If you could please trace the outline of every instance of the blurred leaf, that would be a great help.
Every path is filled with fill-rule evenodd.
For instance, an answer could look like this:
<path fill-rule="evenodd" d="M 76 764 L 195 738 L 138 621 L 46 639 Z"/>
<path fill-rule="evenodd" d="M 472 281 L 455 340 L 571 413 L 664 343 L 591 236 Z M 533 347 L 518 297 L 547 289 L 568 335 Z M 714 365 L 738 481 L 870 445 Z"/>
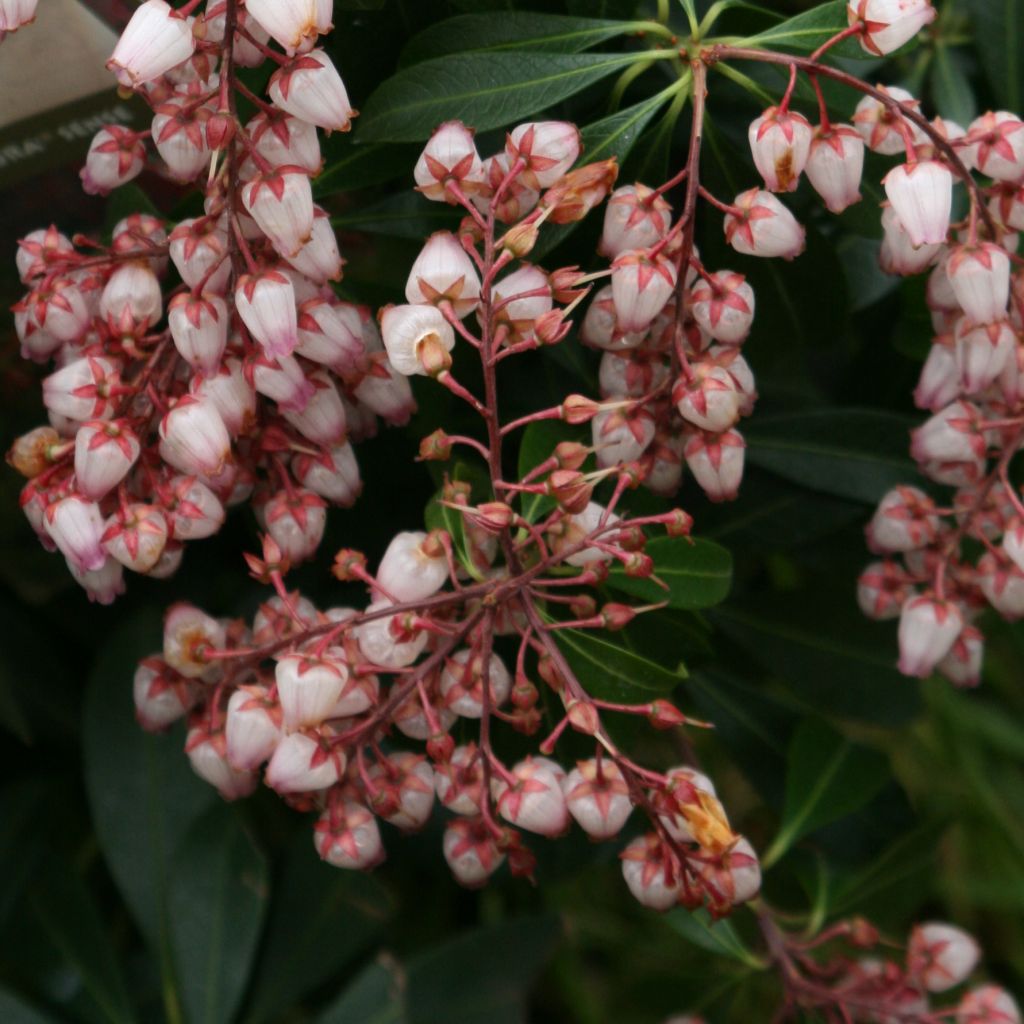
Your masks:
<path fill-rule="evenodd" d="M 443 486 L 430 500 L 424 514 L 424 521 L 428 530 L 442 529 L 450 535 L 459 564 L 478 582 L 484 577 L 473 559 L 469 539 L 465 531 L 463 514 L 445 502 Z M 472 486 L 469 504 L 489 500 L 490 488 L 489 481 L 468 464 L 460 462 L 455 464 L 450 478 L 457 482 L 468 483 Z"/>
<path fill-rule="evenodd" d="M 0 1019 L 6 1024 L 61 1024 L 57 1018 L 50 1016 L 31 1006 L 14 993 L 0 987 Z"/>
<path fill-rule="evenodd" d="M 0 876 L 6 881 L 0 892 L 0 927 L 4 924 L 24 893 L 27 881 L 42 861 L 43 854 L 58 823 L 50 816 L 39 813 L 39 808 L 57 803 L 67 784 L 65 779 L 41 778 L 37 773 L 36 777 L 17 780 L 6 784 L 0 793 Z"/>
<path fill-rule="evenodd" d="M 642 54 L 560 54 L 501 52 L 496 53 L 472 53 L 429 61 L 401 71 L 386 81 L 368 99 L 360 127 L 363 141 L 415 141 L 427 139 L 439 123 L 456 118 L 479 131 L 502 126 L 547 108 L 610 75 L 636 63 Z"/>
<path fill-rule="evenodd" d="M 669 588 L 666 592 L 652 580 L 627 576 L 619 562 L 611 566 L 607 585 L 653 603 L 667 600 L 669 607 L 680 609 L 694 609 L 710 607 L 720 603 L 728 596 L 732 579 L 732 556 L 727 549 L 713 542 L 698 538 L 691 543 L 681 538 L 657 537 L 647 542 L 645 551 L 654 561 L 655 573 Z"/>
<path fill-rule="evenodd" d="M 931 89 L 934 101 L 940 116 L 954 121 L 965 128 L 974 119 L 977 109 L 971 84 L 965 72 L 959 53 L 941 40 L 936 43 L 931 78 Z"/>
<path fill-rule="evenodd" d="M 329 1005 L 315 1020 L 315 1024 L 403 1024 L 407 1020 L 404 995 L 405 980 L 398 966 L 378 962 L 370 965 L 351 982 L 338 999 Z"/>
<path fill-rule="evenodd" d="M 244 1018 L 251 1023 L 281 1020 L 308 992 L 330 979 L 338 971 L 378 941 L 396 909 L 390 893 L 375 876 L 336 869 L 318 859 L 313 844 L 310 826 L 298 830 L 274 885 L 272 901 Z"/>
<path fill-rule="evenodd" d="M 825 409 L 808 412 L 762 417 L 752 421 L 745 431 L 748 461 L 812 490 L 873 504 L 890 488 L 915 477 L 914 465 L 906 454 L 908 446 L 908 431 L 914 422 L 898 414 L 858 409 Z"/>
<path fill-rule="evenodd" d="M 135 720 L 131 684 L 137 660 L 150 654 L 161 636 L 160 620 L 155 611 L 129 619 L 102 647 L 88 687 L 83 716 L 83 739 L 86 787 L 98 838 L 107 863 L 144 936 L 159 957 L 167 999 L 173 999 L 176 986 L 170 940 L 169 875 L 173 850 L 187 830 L 218 798 L 213 789 L 195 777 L 183 752 L 180 733 L 158 736 L 143 733 Z"/>
<path fill-rule="evenodd" d="M 536 50 L 572 53 L 583 51 L 616 36 L 636 31 L 635 26 L 628 22 L 529 12 L 510 11 L 498 17 L 482 13 L 461 15 L 435 23 L 412 38 L 401 53 L 400 62 L 403 66 L 448 55 L 475 51 Z"/>
<path fill-rule="evenodd" d="M 1024 102 L 1024 63 L 1021 52 L 1021 41 L 1024 30 L 1024 9 L 1018 0 L 966 0 L 966 6 L 971 16 L 974 42 L 998 105 L 1012 111 L 1020 111 Z"/>
<path fill-rule="evenodd" d="M 553 952 L 562 930 L 559 921 L 551 916 L 512 919 L 495 926 L 478 929 L 421 954 L 408 963 L 407 1018 L 410 1024 L 526 1024 L 526 999 L 534 979 Z"/>
<path fill-rule="evenodd" d="M 267 863 L 242 826 L 236 813 L 226 806 L 216 806 L 196 821 L 182 840 L 174 859 L 170 880 L 171 934 L 175 958 L 181 980 L 181 996 L 190 1024 L 218 1024 L 232 1019 L 244 992 L 255 954 L 268 898 Z"/>
<path fill-rule="evenodd" d="M 114 190 L 107 202 L 104 234 L 109 237 L 118 223 L 123 219 L 134 213 L 144 213 L 161 218 L 161 213 L 139 185 L 134 182 L 130 182 Z"/>
<path fill-rule="evenodd" d="M 777 862 L 796 841 L 823 826 L 854 812 L 865 805 L 882 787 L 890 776 L 888 760 L 877 751 L 855 744 L 823 723 L 809 720 L 799 726 L 790 744 L 785 808 L 779 831 L 763 858 L 766 868 Z"/>
<path fill-rule="evenodd" d="M 29 897 L 30 904 L 49 941 L 57 952 L 63 970 L 76 977 L 84 997 L 83 1004 L 96 1019 L 119 1024 L 135 1020 L 120 967 L 92 895 L 72 866 L 51 856 L 41 866 Z"/>
<path fill-rule="evenodd" d="M 334 0 L 334 4 L 337 9 L 348 11 L 358 11 L 379 10 L 385 7 L 387 0 Z"/>
<path fill-rule="evenodd" d="M 881 244 L 880 240 L 865 238 L 850 233 L 841 237 L 836 244 L 836 252 L 841 262 L 847 283 L 847 290 L 850 297 L 851 311 L 855 312 L 867 308 L 899 288 L 901 278 L 885 273 L 881 268 L 878 261 Z"/>
<path fill-rule="evenodd" d="M 751 45 L 763 48 L 781 48 L 804 53 L 814 51 L 831 38 L 848 27 L 846 0 L 832 0 L 780 23 L 756 35 L 744 39 L 740 45 Z M 830 49 L 830 55 L 850 58 L 874 59 L 873 55 L 866 52 L 855 39 L 849 39 L 840 43 Z"/>
<path fill-rule="evenodd" d="M 421 147 L 409 145 L 361 145 L 352 141 L 346 135 L 340 143 L 324 140 L 323 149 L 326 167 L 313 182 L 315 196 L 319 198 L 343 191 L 378 185 L 397 178 L 411 179 L 411 173 Z M 336 147 L 342 147 L 338 152 L 334 152 Z"/>
<path fill-rule="evenodd" d="M 704 908 L 694 912 L 683 908 L 677 908 L 666 915 L 669 924 L 686 939 L 701 948 L 720 956 L 725 956 L 736 960 L 748 967 L 760 970 L 766 969 L 766 963 L 748 949 L 729 920 L 712 921 Z"/>
<path fill-rule="evenodd" d="M 332 217 L 331 224 L 340 231 L 352 230 L 422 241 L 425 235 L 444 229 L 454 230 L 458 228 L 459 218 L 450 206 L 430 201 L 411 189 L 387 197 L 377 202 L 358 205 L 347 213 Z"/>

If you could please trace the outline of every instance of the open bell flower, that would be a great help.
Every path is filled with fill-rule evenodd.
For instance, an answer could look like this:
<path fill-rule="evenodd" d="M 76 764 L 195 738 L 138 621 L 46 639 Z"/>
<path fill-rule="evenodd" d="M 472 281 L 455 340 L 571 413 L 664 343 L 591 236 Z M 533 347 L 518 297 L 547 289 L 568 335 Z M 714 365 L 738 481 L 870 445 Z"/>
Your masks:
<path fill-rule="evenodd" d="M 390 363 L 397 372 L 406 376 L 435 374 L 447 368 L 451 361 L 450 353 L 454 346 L 454 330 L 437 307 L 424 305 L 398 305 L 385 308 L 381 318 L 381 332 Z"/>
<path fill-rule="evenodd" d="M 190 58 L 194 52 L 195 44 L 192 29 L 192 19 L 179 15 L 163 0 L 146 0 L 134 13 L 119 39 L 107 65 L 123 87 L 134 88 L 159 77 Z"/>
<path fill-rule="evenodd" d="M 726 215 L 724 229 L 727 242 L 737 251 L 746 255 L 770 258 L 779 257 L 789 260 L 801 254 L 805 247 L 805 230 L 796 220 L 788 209 L 770 192 L 754 188 L 739 195 L 734 202 L 734 211 Z"/>
<path fill-rule="evenodd" d="M 286 259 L 294 258 L 311 238 L 314 222 L 314 206 L 309 176 L 303 168 L 287 166 L 261 172 L 242 189 L 242 201 L 250 215 L 270 240 L 277 252 Z"/>
<path fill-rule="evenodd" d="M 268 357 L 278 357 L 290 355 L 298 344 L 298 318 L 294 287 L 286 275 L 274 269 L 240 276 L 235 291 L 236 309 L 246 327 Z"/>
<path fill-rule="evenodd" d="M 751 123 L 748 133 L 748 140 L 755 165 L 764 180 L 767 190 L 774 192 L 791 192 L 796 189 L 808 159 L 812 135 L 811 125 L 801 114 L 775 107 L 771 107 Z"/>
<path fill-rule="evenodd" d="M 351 119 L 358 114 L 351 106 L 344 84 L 336 68 L 323 50 L 315 49 L 297 58 L 274 73 L 268 87 L 268 93 L 274 105 L 297 118 L 315 125 L 329 133 L 333 131 L 347 132 L 351 127 Z"/>
<path fill-rule="evenodd" d="M 162 451 L 181 472 L 210 476 L 215 476 L 223 467 L 230 455 L 230 438 L 224 423 L 212 402 L 187 395 L 179 400 L 162 419 L 159 429 Z"/>
<path fill-rule="evenodd" d="M 848 22 L 850 26 L 861 25 L 860 41 L 863 48 L 872 55 L 881 56 L 891 53 L 901 47 L 935 19 L 937 13 L 929 0 L 852 0 L 847 5 Z"/>
<path fill-rule="evenodd" d="M 924 678 L 930 675 L 938 663 L 948 654 L 964 625 L 962 613 L 954 603 L 933 596 L 921 595 L 910 599 L 903 606 L 900 616 L 898 634 L 900 654 L 899 661 L 899 670 L 905 675 Z"/>
<path fill-rule="evenodd" d="M 267 33 L 285 49 L 289 56 L 306 47 L 317 38 L 320 31 L 317 22 L 317 0 L 247 0 L 246 11 Z"/>
<path fill-rule="evenodd" d="M 651 257 L 643 250 L 633 250 L 616 257 L 612 265 L 612 295 L 619 329 L 625 332 L 641 331 L 647 328 L 669 300 L 675 290 L 677 278 L 676 268 L 672 260 L 662 255 Z"/>
<path fill-rule="evenodd" d="M 865 146 L 860 134 L 850 125 L 834 124 L 824 128 L 820 126 L 814 132 L 805 169 L 808 180 L 817 193 L 821 196 L 830 212 L 838 214 L 861 199 L 860 188 L 864 164 Z"/>
<path fill-rule="evenodd" d="M 107 559 L 107 554 L 102 545 L 104 522 L 99 507 L 96 503 L 78 495 L 71 495 L 47 506 L 44 523 L 47 533 L 71 565 L 84 572 L 95 571 L 102 568 Z"/>
<path fill-rule="evenodd" d="M 441 231 L 431 235 L 411 268 L 406 286 L 406 297 L 409 303 L 426 303 L 437 305 L 447 302 L 458 317 L 463 318 L 475 309 L 479 303 L 480 282 L 476 268 L 467 252 L 451 232 Z"/>
<path fill-rule="evenodd" d="M 0 0 L 0 40 L 4 34 L 14 32 L 19 28 L 34 21 L 39 0 Z"/>
<path fill-rule="evenodd" d="M 939 244 L 945 241 L 949 230 L 952 202 L 953 177 L 946 165 L 934 160 L 924 160 L 901 165 L 892 169 L 883 180 L 887 196 L 896 214 L 914 246 Z"/>

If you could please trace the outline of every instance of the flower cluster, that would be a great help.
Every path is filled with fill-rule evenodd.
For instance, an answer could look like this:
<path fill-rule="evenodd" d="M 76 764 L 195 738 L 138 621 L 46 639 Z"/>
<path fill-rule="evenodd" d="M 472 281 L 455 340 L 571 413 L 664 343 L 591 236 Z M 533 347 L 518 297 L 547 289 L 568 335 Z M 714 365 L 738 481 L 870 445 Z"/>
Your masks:
<path fill-rule="evenodd" d="M 96 601 L 111 602 L 123 589 L 123 569 L 165 578 L 180 565 L 184 544 L 220 530 L 228 507 L 248 502 L 289 563 L 312 557 L 323 534 L 327 505 L 350 506 L 361 490 L 359 471 L 350 441 L 374 433 L 378 415 L 390 423 L 405 423 L 414 406 L 407 381 L 390 368 L 369 309 L 338 300 L 330 283 L 341 279 L 343 263 L 327 214 L 313 202 L 312 181 L 322 166 L 317 130 L 347 130 L 353 114 L 339 75 L 316 41 L 330 26 L 331 3 L 208 2 L 201 16 L 150 0 L 138 7 L 107 64 L 123 86 L 142 96 L 154 111 L 152 129 L 143 133 L 112 125 L 96 134 L 80 177 L 87 192 L 105 193 L 142 172 L 148 138 L 162 161 L 160 171 L 175 181 L 200 184 L 206 212 L 172 226 L 147 213 L 132 214 L 115 226 L 110 243 L 63 236 L 55 227 L 33 232 L 21 242 L 16 263 L 28 293 L 15 307 L 15 322 L 25 358 L 57 365 L 42 387 L 50 422 L 16 441 L 8 458 L 28 479 L 21 505 L 44 545 L 65 555 L 70 571 Z M 270 60 L 279 65 L 268 83 L 269 103 L 250 93 L 236 78 L 236 69 Z M 241 103 L 253 110 L 246 122 L 238 115 Z M 266 45 L 271 36 L 288 56 Z"/>

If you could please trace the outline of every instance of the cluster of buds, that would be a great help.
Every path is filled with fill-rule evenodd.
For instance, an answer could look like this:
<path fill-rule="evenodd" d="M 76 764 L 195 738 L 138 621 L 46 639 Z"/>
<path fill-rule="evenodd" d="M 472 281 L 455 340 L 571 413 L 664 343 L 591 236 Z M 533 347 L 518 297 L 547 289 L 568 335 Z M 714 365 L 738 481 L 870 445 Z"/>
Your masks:
<path fill-rule="evenodd" d="M 142 725 L 157 730 L 188 714 L 187 752 L 196 771 L 229 799 L 249 794 L 262 780 L 296 808 L 318 812 L 313 839 L 322 858 L 339 867 L 370 869 L 384 857 L 380 820 L 407 832 L 423 827 L 437 803 L 448 813 L 442 852 L 458 882 L 479 887 L 505 862 L 516 876 L 532 876 L 535 858 L 523 836 L 558 837 L 575 823 L 595 841 L 614 840 L 638 807 L 650 828 L 622 851 L 623 878 L 639 902 L 654 908 L 705 905 L 718 916 L 751 899 L 760 888 L 760 865 L 750 842 L 733 832 L 709 778 L 687 765 L 660 772 L 637 765 L 615 745 L 603 721 L 607 715 L 637 715 L 659 729 L 698 725 L 664 699 L 626 705 L 593 697 L 576 676 L 558 640 L 559 631 L 619 630 L 653 606 L 597 602 L 595 590 L 614 571 L 657 581 L 645 547 L 648 531 L 660 529 L 686 543 L 692 520 L 683 510 L 633 517 L 619 503 L 646 476 L 635 457 L 610 455 L 607 443 L 563 442 L 516 482 L 500 479 L 502 437 L 536 420 L 593 421 L 603 413 L 602 403 L 578 395 L 516 422 L 500 422 L 496 373 L 504 359 L 564 340 L 572 326 L 570 314 L 588 292 L 577 268 L 548 271 L 525 260 L 544 221 L 573 222 L 608 197 L 615 179 L 614 162 L 573 167 L 580 154 L 579 132 L 569 123 L 522 124 L 509 133 L 504 151 L 482 161 L 469 130 L 454 122 L 439 127 L 415 167 L 416 185 L 429 198 L 462 206 L 466 214 L 458 232 L 431 235 L 410 271 L 404 303 L 379 313 L 384 348 L 394 373 L 434 379 L 480 414 L 489 442 L 436 431 L 422 442 L 421 457 L 444 462 L 456 446 L 485 456 L 491 479 L 487 494 L 450 479 L 438 500 L 459 519 L 459 529 L 403 532 L 394 537 L 372 575 L 362 554 L 345 548 L 335 556 L 334 575 L 367 586 L 366 607 L 321 609 L 285 587 L 280 545 L 268 528 L 262 556 L 248 558 L 253 575 L 276 588 L 251 623 L 219 621 L 190 606 L 176 606 L 167 615 L 163 651 L 140 664 L 134 692 Z M 499 724 L 526 735 L 539 735 L 551 703 L 560 708 L 532 756 L 507 764 L 494 749 Z M 475 348 L 482 364 L 485 394 L 479 398 L 455 378 L 452 367 Z M 581 733 L 593 743 L 593 756 L 564 766 L 552 756 L 567 733 Z M 603 483 L 609 491 L 602 504 L 593 495 Z M 621 219 L 614 195 L 610 225 Z"/>
<path fill-rule="evenodd" d="M 338 299 L 330 283 L 341 279 L 343 263 L 327 213 L 313 203 L 312 182 L 322 165 L 317 129 L 346 130 L 353 115 L 340 77 L 316 39 L 330 27 L 331 3 L 208 0 L 204 13 L 192 17 L 193 2 L 176 11 L 161 0 L 147 0 L 135 11 L 108 63 L 124 89 L 135 90 L 155 111 L 151 132 L 109 126 L 95 136 L 81 177 L 87 191 L 104 193 L 138 175 L 146 162 L 147 137 L 163 162 L 156 169 L 177 182 L 198 182 L 204 197 L 204 215 L 170 225 L 147 213 L 134 213 L 118 223 L 108 244 L 65 236 L 54 227 L 33 232 L 20 243 L 16 264 L 28 292 L 13 310 L 24 357 L 56 366 L 42 386 L 50 423 L 17 440 L 7 458 L 28 479 L 21 505 L 44 546 L 62 552 L 73 575 L 96 601 L 110 602 L 124 589 L 123 569 L 163 578 L 177 570 L 185 543 L 219 531 L 230 506 L 248 502 L 289 564 L 310 558 L 321 540 L 328 505 L 350 506 L 362 488 L 351 441 L 373 434 L 378 418 L 404 424 L 414 407 L 408 381 L 390 367 L 370 310 Z M 267 60 L 279 65 L 268 83 L 269 104 L 245 89 L 234 71 Z M 238 115 L 241 103 L 254 111 L 246 122 Z M 268 46 L 271 36 L 286 52 Z"/>

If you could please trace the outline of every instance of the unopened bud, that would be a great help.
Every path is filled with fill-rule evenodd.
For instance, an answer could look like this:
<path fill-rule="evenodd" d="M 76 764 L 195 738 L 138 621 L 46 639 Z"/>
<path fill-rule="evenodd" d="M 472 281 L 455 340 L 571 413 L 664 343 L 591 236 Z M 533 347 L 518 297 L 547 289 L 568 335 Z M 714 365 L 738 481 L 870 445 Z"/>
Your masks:
<path fill-rule="evenodd" d="M 443 429 L 439 428 L 421 440 L 419 450 L 420 459 L 426 461 L 446 461 L 451 458 L 452 446 L 451 440 Z"/>
<path fill-rule="evenodd" d="M 494 501 L 482 503 L 471 513 L 476 523 L 487 532 L 496 535 L 511 525 L 515 515 L 511 507 L 503 502 Z"/>
<path fill-rule="evenodd" d="M 26 478 L 31 479 L 39 475 L 52 464 L 52 453 L 60 443 L 60 438 L 56 431 L 49 427 L 40 427 L 18 438 L 7 454 L 6 459 L 9 465 Z"/>
<path fill-rule="evenodd" d="M 455 748 L 455 742 L 451 735 L 446 733 L 437 733 L 429 738 L 426 745 L 426 751 L 429 758 L 436 763 L 446 764 L 450 761 Z"/>
<path fill-rule="evenodd" d="M 553 309 L 535 319 L 534 331 L 537 338 L 541 343 L 549 345 L 557 344 L 565 338 L 571 328 L 571 321 L 565 320 L 564 311 L 560 309 Z"/>
<path fill-rule="evenodd" d="M 624 628 L 636 617 L 637 613 L 634 608 L 620 603 L 612 603 L 605 604 L 601 612 L 606 630 L 614 631 Z"/>
<path fill-rule="evenodd" d="M 534 706 L 540 697 L 536 686 L 524 676 L 518 676 L 511 692 L 511 701 L 514 706 L 520 709 L 526 709 Z"/>
<path fill-rule="evenodd" d="M 536 734 L 542 722 L 540 712 L 535 708 L 518 709 L 510 715 L 508 722 L 516 731 L 528 736 Z"/>
<path fill-rule="evenodd" d="M 587 289 L 579 284 L 586 276 L 577 265 L 558 269 L 549 274 L 549 282 L 555 302 L 565 304 L 572 302 L 586 293 Z"/>
<path fill-rule="evenodd" d="M 595 735 L 600 725 L 600 718 L 596 708 L 592 703 L 573 700 L 567 707 L 567 717 L 575 730 L 588 735 Z"/>
<path fill-rule="evenodd" d="M 541 677 L 551 688 L 557 692 L 561 692 L 565 685 L 563 677 L 551 658 L 549 654 L 542 654 L 538 660 L 538 672 Z"/>
<path fill-rule="evenodd" d="M 561 469 L 578 470 L 584 463 L 588 454 L 588 449 L 579 442 L 565 441 L 558 444 L 555 449 L 554 455 Z"/>
<path fill-rule="evenodd" d="M 564 510 L 572 514 L 582 513 L 589 503 L 592 495 L 593 487 L 579 471 L 565 469 L 552 472 L 546 483 L 548 494 L 554 498 Z"/>
<path fill-rule="evenodd" d="M 631 526 L 621 530 L 617 537 L 617 542 L 620 547 L 627 551 L 642 551 L 646 543 L 646 537 L 642 529 L 638 526 Z"/>
<path fill-rule="evenodd" d="M 510 229 L 497 244 L 517 258 L 522 258 L 529 254 L 536 244 L 539 237 L 539 228 L 536 221 L 528 222 L 524 221 Z"/>
<path fill-rule="evenodd" d="M 553 208 L 549 218 L 552 223 L 563 224 L 581 220 L 597 205 L 605 199 L 614 184 L 618 174 L 618 167 L 615 158 L 586 165 L 569 172 L 558 185 L 549 190 L 542 198 L 541 205 L 546 208 Z"/>
<path fill-rule="evenodd" d="M 225 149 L 234 137 L 236 129 L 235 119 L 227 111 L 218 111 L 207 120 L 205 128 L 208 149 L 215 151 Z"/>
<path fill-rule="evenodd" d="M 581 594 L 574 597 L 569 605 L 572 615 L 578 619 L 588 619 L 595 615 L 596 611 L 596 600 L 591 594 Z"/>
<path fill-rule="evenodd" d="M 657 699 L 649 705 L 648 717 L 649 721 L 654 728 L 663 730 L 686 724 L 687 718 L 674 705 L 663 699 Z"/>
<path fill-rule="evenodd" d="M 565 422 L 576 425 L 588 423 L 601 409 L 600 403 L 581 395 L 574 394 L 568 396 L 560 407 L 561 419 Z"/>
<path fill-rule="evenodd" d="M 855 917 L 849 921 L 849 941 L 855 946 L 861 948 L 872 948 L 879 942 L 879 933 L 877 928 L 863 917 Z"/>
<path fill-rule="evenodd" d="M 675 537 L 688 536 L 691 531 L 693 523 L 693 517 L 681 509 L 674 509 L 669 513 L 664 523 L 666 531 L 669 536 Z"/>
<path fill-rule="evenodd" d="M 646 578 L 652 576 L 654 569 L 653 561 L 648 555 L 638 552 L 633 552 L 623 563 L 624 572 L 628 576 L 633 577 Z"/>
<path fill-rule="evenodd" d="M 362 553 L 353 549 L 340 549 L 335 556 L 332 573 L 339 581 L 350 582 L 363 579 L 365 574 L 367 559 Z"/>

